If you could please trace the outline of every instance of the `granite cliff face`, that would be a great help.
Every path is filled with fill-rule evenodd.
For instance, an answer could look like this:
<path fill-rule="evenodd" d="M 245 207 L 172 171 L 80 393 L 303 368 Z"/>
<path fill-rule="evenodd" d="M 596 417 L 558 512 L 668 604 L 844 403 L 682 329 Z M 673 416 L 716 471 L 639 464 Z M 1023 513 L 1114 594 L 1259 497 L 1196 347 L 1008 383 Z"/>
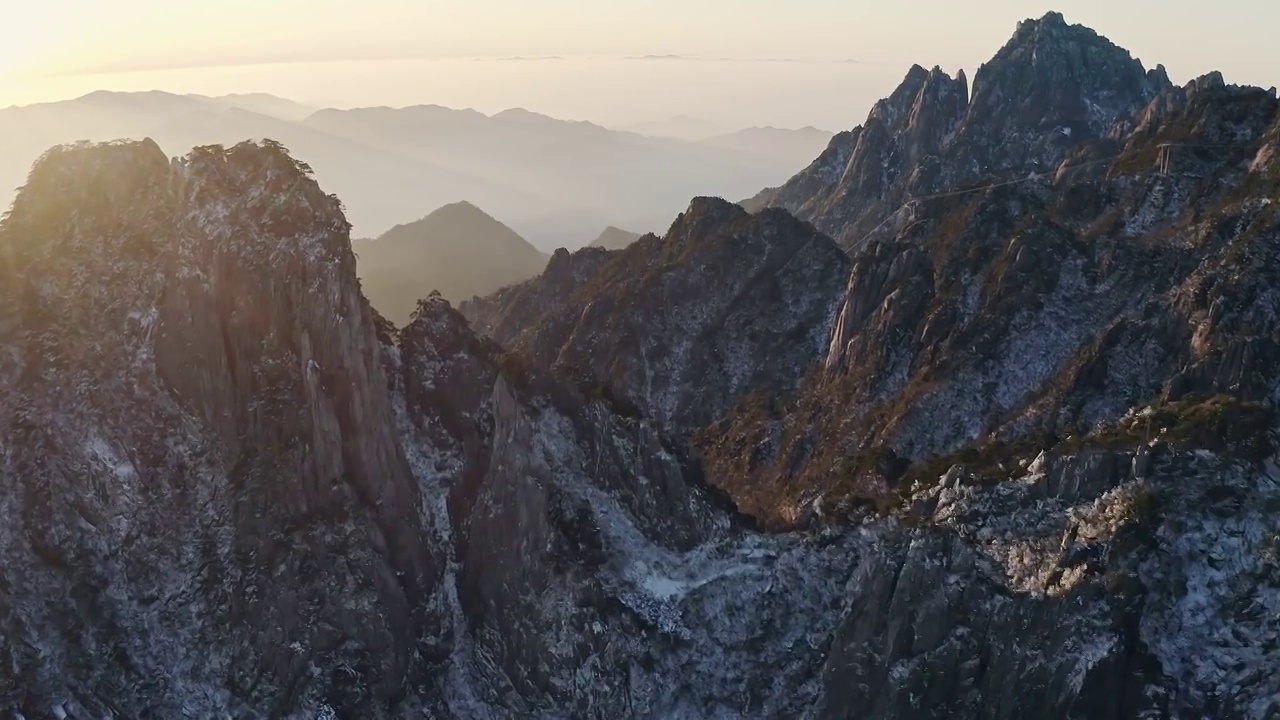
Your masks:
<path fill-rule="evenodd" d="M 680 447 L 637 416 L 618 412 L 608 399 L 592 399 L 561 378 L 527 367 L 471 334 L 460 314 L 435 297 L 424 302 L 412 322 L 386 350 L 403 402 L 403 432 L 415 472 L 426 486 L 439 488 L 433 523 L 453 554 L 448 579 L 458 629 L 452 659 L 423 696 L 427 707 L 443 717 L 732 717 L 752 707 L 778 717 L 799 713 L 816 695 L 824 633 L 831 631 L 850 557 L 844 548 L 758 534 L 720 498 L 708 490 Z"/>
<path fill-rule="evenodd" d="M 790 399 L 748 402 L 698 438 L 709 462 L 731 493 L 750 493 L 750 511 L 786 525 L 807 512 L 804 506 L 825 495 L 828 506 L 852 498 L 883 503 L 908 464 L 981 446 L 992 447 L 1027 439 L 1047 450 L 1062 438 L 1083 435 L 1139 406 L 1225 395 L 1240 401 L 1275 402 L 1277 356 L 1273 262 L 1280 231 L 1274 205 L 1279 189 L 1264 171 L 1280 106 L 1269 91 L 1226 86 L 1212 75 L 1154 98 L 1131 131 L 1073 149 L 1072 156 L 1089 156 L 1098 142 L 1117 151 L 1092 177 L 1025 183 L 918 202 L 910 226 L 872 237 L 857 251 L 824 365 Z M 1167 175 L 1156 170 L 1165 143 L 1176 143 Z"/>
<path fill-rule="evenodd" d="M 908 224 L 907 216 L 894 214 L 912 198 L 1026 177 L 1031 174 L 1053 175 L 1073 149 L 1084 143 L 1105 138 L 1117 124 L 1129 123 L 1153 98 L 1172 88 L 1162 67 L 1148 72 L 1129 53 L 1087 27 L 1067 24 L 1059 13 L 1050 13 L 1040 19 L 1023 21 L 1009 42 L 976 72 L 971 93 L 963 70 L 954 79 L 938 68 L 928 71 L 916 65 L 893 94 L 876 105 L 863 125 L 835 137 L 827 150 L 810 166 L 779 188 L 767 190 L 746 203 L 752 209 L 768 206 L 784 207 L 849 247 L 859 244 L 874 230 Z"/>
<path fill-rule="evenodd" d="M 173 163 L 151 142 L 56 149 L 41 160 L 0 230 L 3 271 L 3 470 L 0 602 L 10 708 L 36 718 L 57 707 L 80 717 L 278 714 L 302 708 L 384 706 L 394 701 L 435 653 L 442 619 L 429 611 L 444 559 L 423 535 L 417 511 L 422 498 L 397 441 L 371 314 L 355 282 L 346 222 L 338 206 L 277 146 L 202 148 Z"/>
<path fill-rule="evenodd" d="M 696 198 L 663 237 L 646 236 L 622 251 L 557 252 L 541 277 L 454 309 L 437 294 L 425 298 L 402 329 L 379 317 L 361 296 L 341 207 L 277 144 L 200 148 L 172 162 L 151 142 L 55 149 L 38 165 L 0 230 L 0 711 L 13 717 L 512 718 L 1261 718 L 1280 718 L 1280 514 L 1276 297 L 1280 113 L 1273 93 L 1231 86 L 1212 74 L 1177 89 L 1095 34 L 1052 15 L 1026 23 L 973 83 L 917 68 L 861 129 L 837 137 L 827 152 L 754 214 L 719 200 Z M 934 197 L 953 182 L 982 182 L 995 161 L 1050 170 L 998 187 Z M 900 222 L 882 221 L 910 192 L 915 200 Z"/>
<path fill-rule="evenodd" d="M 662 238 L 648 235 L 623 251 L 608 254 L 590 247 L 572 255 L 557 253 L 544 276 L 462 308 L 478 329 L 538 366 L 554 368 L 614 388 L 656 422 L 674 431 L 699 427 L 723 415 L 736 399 L 757 390 L 788 390 L 822 354 L 835 315 L 837 291 L 847 274 L 848 260 L 832 241 L 780 209 L 752 215 L 718 198 L 696 198 Z"/>

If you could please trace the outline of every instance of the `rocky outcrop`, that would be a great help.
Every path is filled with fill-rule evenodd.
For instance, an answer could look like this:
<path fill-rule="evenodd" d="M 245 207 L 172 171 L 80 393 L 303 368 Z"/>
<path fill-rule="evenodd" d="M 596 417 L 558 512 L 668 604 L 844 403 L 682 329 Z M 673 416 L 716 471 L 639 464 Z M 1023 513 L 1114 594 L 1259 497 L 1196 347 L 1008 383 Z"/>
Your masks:
<path fill-rule="evenodd" d="M 1117 440 L 1131 449 L 1012 453 L 1010 479 L 999 481 L 957 465 L 938 483 L 922 477 L 888 518 L 812 535 L 762 535 L 726 524 L 726 515 L 699 499 L 695 481 L 646 439 L 651 433 L 580 399 L 552 376 L 529 377 L 515 385 L 499 374 L 491 400 L 493 438 L 471 509 L 454 511 L 459 613 L 467 619 L 450 673 L 439 685 L 437 712 L 445 716 L 486 717 L 627 715 L 650 717 L 992 717 L 1116 718 L 1206 713 L 1222 717 L 1267 716 L 1275 693 L 1268 675 L 1249 672 L 1271 662 L 1278 585 L 1267 569 L 1278 484 L 1265 468 L 1229 457 L 1240 445 L 1222 446 L 1224 456 L 1102 436 L 1079 441 L 1085 448 Z M 450 328 L 437 343 L 458 348 L 456 315 L 437 302 L 431 327 Z M 1226 581 L 1203 596 L 1191 596 L 1185 566 Z M 1185 429 L 1156 412 L 1171 441 L 1188 441 Z M 1184 639 L 1211 634 L 1206 653 L 1193 652 Z M 601 438 L 624 453 L 597 455 Z"/>
<path fill-rule="evenodd" d="M 752 211 L 767 206 L 783 207 L 846 244 L 853 243 L 852 235 L 870 215 L 886 216 L 904 200 L 904 187 L 926 187 L 940 171 L 939 159 L 964 117 L 968 99 L 968 83 L 962 70 L 954 79 L 937 67 L 930 71 L 916 65 L 890 97 L 877 102 L 864 125 L 834 137 L 827 150 L 808 167 L 782 187 L 766 191 L 746 204 Z"/>
<path fill-rule="evenodd" d="M 490 334 L 536 366 L 559 368 L 592 383 L 605 382 L 654 421 L 676 433 L 704 425 L 721 415 L 736 399 L 757 390 L 784 391 L 794 386 L 823 351 L 835 309 L 835 292 L 847 274 L 847 260 L 834 243 L 781 209 L 753 215 L 721 199 L 697 198 L 662 238 L 647 236 L 620 253 L 604 255 L 594 249 L 554 258 L 546 274 L 495 302 L 508 310 L 492 316 L 480 303 L 465 308 Z M 535 305 L 542 310 L 533 321 L 521 321 Z"/>
<path fill-rule="evenodd" d="M 42 159 L 0 230 L 5 316 L 3 331 L 2 512 L 0 614 L 9 667 L 18 668 L 16 696 L 9 708 L 34 718 L 59 705 L 80 718 L 314 712 L 325 706 L 370 714 L 392 705 L 435 654 L 441 619 L 423 611 L 442 570 L 440 555 L 424 539 L 416 510 L 421 497 L 396 439 L 370 312 L 356 285 L 346 223 L 339 209 L 281 149 L 270 145 L 199 149 L 173 165 L 152 142 L 56 149 Z"/>
<path fill-rule="evenodd" d="M 542 274 L 537 278 L 505 288 L 485 297 L 477 297 L 461 304 L 459 309 L 477 333 L 507 347 L 513 347 L 525 332 L 542 318 L 565 312 L 567 304 L 588 288 L 600 270 L 618 258 L 618 253 L 602 248 L 588 247 L 572 253 L 562 248 L 555 251 Z"/>
<path fill-rule="evenodd" d="M 1149 72 L 1126 51 L 1083 25 L 1068 25 L 1062 15 L 1052 11 L 1040 19 L 1021 22 L 1011 40 L 975 74 L 972 99 L 951 146 L 946 163 L 952 176 L 1052 171 L 1071 148 L 1104 137 L 1117 123 L 1132 117 L 1154 97 L 1172 87 L 1162 66 Z"/>

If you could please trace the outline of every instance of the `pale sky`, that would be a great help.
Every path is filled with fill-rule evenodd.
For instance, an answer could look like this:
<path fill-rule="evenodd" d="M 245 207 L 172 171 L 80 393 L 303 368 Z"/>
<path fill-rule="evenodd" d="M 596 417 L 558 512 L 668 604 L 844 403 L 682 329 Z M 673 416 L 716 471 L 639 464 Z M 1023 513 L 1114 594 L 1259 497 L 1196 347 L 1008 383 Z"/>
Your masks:
<path fill-rule="evenodd" d="M 1280 84 L 1280 3 L 1262 0 L 1060 0 L 1054 4 L 992 0 L 966 3 L 953 0 L 524 0 L 111 0 L 22 0 L 0 12 L 0 106 L 67 99 L 98 89 L 204 93 L 267 92 L 313 104 L 340 107 L 432 103 L 495 112 L 515 105 L 561 117 L 616 124 L 690 115 L 736 126 L 767 124 L 845 129 L 860 122 L 873 100 L 890 92 L 912 63 L 972 72 L 1010 37 L 1017 21 L 1055 9 L 1111 38 L 1150 66 L 1163 62 L 1176 83 L 1217 68 L 1232 82 L 1268 86 Z M 634 59 L 667 54 L 683 59 Z"/>

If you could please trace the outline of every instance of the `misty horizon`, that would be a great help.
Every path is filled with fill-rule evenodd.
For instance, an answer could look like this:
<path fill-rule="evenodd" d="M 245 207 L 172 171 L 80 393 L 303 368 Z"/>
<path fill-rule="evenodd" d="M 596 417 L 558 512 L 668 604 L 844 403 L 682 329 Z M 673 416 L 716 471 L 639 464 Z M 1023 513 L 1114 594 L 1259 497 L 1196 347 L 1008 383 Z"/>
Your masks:
<path fill-rule="evenodd" d="M 270 94 L 240 93 L 216 97 L 158 91 L 127 93 L 99 90 L 72 100 L 0 109 L 0 188 L 8 189 L 0 202 L 7 207 L 11 190 L 22 185 L 35 161 L 50 147 L 82 140 L 152 139 L 169 155 L 181 155 L 190 147 L 264 138 L 277 140 L 314 168 L 323 187 L 343 198 L 355 237 L 378 237 L 393 227 L 417 221 L 443 205 L 465 201 L 483 208 L 543 251 L 584 246 L 611 224 L 644 232 L 663 230 L 695 194 L 741 199 L 785 180 L 825 148 L 833 132 L 813 129 L 740 128 L 687 118 L 642 125 L 606 127 L 513 108 L 491 113 L 433 105 L 339 109 L 305 105 Z"/>
<path fill-rule="evenodd" d="M 88 100 L 95 97 L 166 96 L 222 101 L 231 105 L 244 100 L 245 109 L 284 119 L 303 119 L 322 110 L 392 110 L 437 109 L 463 113 L 475 113 L 491 119 L 510 113 L 528 113 L 564 122 L 593 125 L 608 129 L 662 138 L 703 139 L 750 130 L 815 130 L 834 135 L 836 130 L 815 125 L 733 124 L 685 113 L 641 118 L 637 120 L 605 123 L 581 118 L 558 116 L 530 107 L 515 105 L 486 110 L 468 106 L 458 106 L 429 102 L 420 102 L 402 105 L 376 104 L 334 104 L 316 103 L 268 92 L 236 92 L 221 94 L 209 94 L 197 92 L 176 92 L 160 88 L 143 90 L 120 90 L 98 89 L 66 98 L 0 107 L 0 111 L 54 106 Z M 705 132 L 665 132 L 660 127 L 667 124 L 677 125 L 682 123 L 699 125 Z M 284 113 L 266 112 L 254 102 L 279 102 L 292 107 Z M 744 60 L 732 62 L 776 62 L 771 60 Z M 507 60 L 494 58 L 493 63 Z M 534 60 L 520 58 L 512 60 Z"/>
<path fill-rule="evenodd" d="M 100 91 L 127 93 L 161 92 L 178 95 L 266 94 L 322 109 L 401 108 L 432 105 L 493 115 L 509 109 L 523 109 L 568 121 L 588 122 L 617 129 L 682 117 L 703 119 L 729 131 L 753 127 L 845 129 L 859 122 L 874 101 L 892 89 L 910 65 L 843 60 L 808 60 L 796 58 L 734 58 L 683 55 L 591 57 L 569 56 L 523 57 L 374 58 L 268 62 L 65 74 L 44 77 L 42 90 L 31 102 L 13 102 L 0 87 L 0 109 L 69 101 Z M 354 89 L 341 95 L 293 80 L 316 72 L 343 78 Z M 358 87 L 358 77 L 399 77 L 394 90 L 372 92 Z M 859 100 L 851 103 L 843 95 L 815 103 L 813 96 L 834 85 L 850 89 Z M 482 67 L 486 83 L 479 87 L 457 81 L 458 71 Z M 726 91 L 724 84 L 749 70 L 757 86 Z M 672 95 L 659 110 L 637 100 L 663 89 Z M 636 100 L 600 94 L 619 83 L 637 89 Z M 260 84 L 245 85 L 245 77 Z"/>
<path fill-rule="evenodd" d="M 456 8 L 429 3 L 414 8 L 379 0 L 352 15 L 336 4 L 312 6 L 288 0 L 261 7 L 239 0 L 217 6 L 171 8 L 150 0 L 130 0 L 107 9 L 81 0 L 56 0 L 23 8 L 0 35 L 0 107 L 69 100 L 95 90 L 171 92 L 177 94 L 267 93 L 319 108 L 403 107 L 427 104 L 492 113 L 517 107 L 558 118 L 618 127 L 688 115 L 735 129 L 758 126 L 847 130 L 860 123 L 875 100 L 888 95 L 913 63 L 972 76 L 1013 27 L 1010 18 L 1038 17 L 1051 8 L 1064 12 L 1070 23 L 1109 27 L 1109 35 L 1150 68 L 1163 63 L 1176 84 L 1218 69 L 1229 82 L 1267 87 L 1276 84 L 1280 69 L 1267 28 L 1280 21 L 1280 9 L 1247 0 L 1220 3 L 1213 14 L 1186 0 L 1163 4 L 1158 24 L 1144 11 L 1088 0 L 1074 0 L 1039 6 L 1002 2 L 971 9 L 926 1 L 907 8 L 814 0 L 780 11 L 763 3 L 704 2 L 690 7 L 667 1 L 638 10 L 622 5 L 604 7 L 557 0 L 535 10 L 503 0 Z M 1226 10 L 1233 5 L 1254 14 L 1256 23 L 1233 24 Z M 1215 45 L 1230 30 L 1230 47 Z M 667 23 L 668 10 L 681 22 Z M 966 32 L 951 32 L 961 22 Z"/>

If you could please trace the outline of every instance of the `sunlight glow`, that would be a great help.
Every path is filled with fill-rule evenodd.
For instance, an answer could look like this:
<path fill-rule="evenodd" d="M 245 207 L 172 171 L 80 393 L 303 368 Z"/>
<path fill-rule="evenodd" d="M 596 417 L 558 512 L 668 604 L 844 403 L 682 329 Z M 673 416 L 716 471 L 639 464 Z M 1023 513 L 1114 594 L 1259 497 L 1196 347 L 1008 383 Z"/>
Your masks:
<path fill-rule="evenodd" d="M 801 0 L 783 5 L 767 0 L 621 0 L 614 2 L 559 0 L 531 3 L 520 0 L 271 0 L 118 0 L 36 0 L 4 11 L 0 29 L 0 106 L 69 99 L 96 90 L 162 90 L 181 93 L 266 92 L 322 106 L 440 104 L 498 110 L 518 104 L 553 115 L 604 122 L 639 121 L 695 112 L 738 125 L 769 123 L 847 128 L 860 121 L 873 101 L 893 90 L 912 63 L 972 73 L 1010 36 L 1017 21 L 1059 9 L 1070 22 L 1093 26 L 1151 66 L 1161 62 L 1179 84 L 1210 70 L 1221 70 L 1230 82 L 1272 86 L 1280 75 L 1272 34 L 1280 19 L 1280 4 L 1248 0 L 1222 0 L 1211 14 L 1197 0 L 1167 0 L 1155 12 L 1144 4 L 1096 0 L 990 0 L 976 6 L 941 0 L 889 3 L 878 0 Z M 624 58 L 668 55 L 700 59 L 733 58 L 751 61 L 732 70 L 691 62 L 615 64 Z M 708 105 L 718 96 L 730 98 L 711 108 L 676 102 L 691 97 Z M 793 64 L 768 67 L 761 59 L 779 59 Z M 463 59 L 518 60 L 465 64 Z M 593 84 L 606 73 L 616 80 Z"/>

